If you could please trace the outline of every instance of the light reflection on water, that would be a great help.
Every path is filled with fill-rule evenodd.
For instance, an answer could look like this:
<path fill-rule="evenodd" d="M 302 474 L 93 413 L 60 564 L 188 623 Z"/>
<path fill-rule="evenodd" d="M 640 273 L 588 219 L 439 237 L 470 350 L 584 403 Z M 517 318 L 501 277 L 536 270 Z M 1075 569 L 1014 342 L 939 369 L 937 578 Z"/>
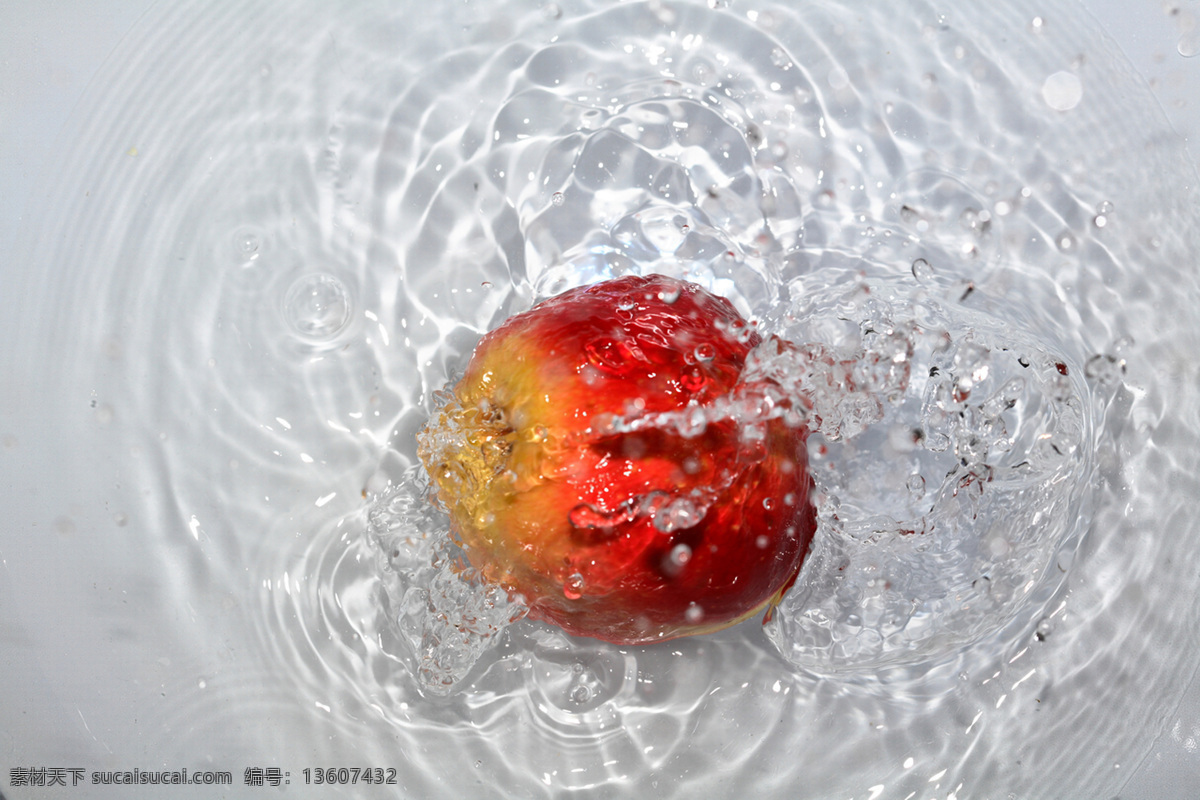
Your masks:
<path fill-rule="evenodd" d="M 904 796 L 909 791 L 1111 791 L 1153 738 L 1195 663 L 1196 544 L 1197 322 L 1195 181 L 1153 104 L 1087 22 L 1028 8 L 806 5 L 802 10 L 736 2 L 524 5 L 449 4 L 413 14 L 369 6 L 156 8 L 112 57 L 73 119 L 59 177 L 26 241 L 14 371 L 55 398 L 47 409 L 14 403 L 78 455 L 28 452 L 47 430 L 3 429 L 5 454 L 62 479 L 62 510 L 29 538 L 5 537 L 2 555 L 19 621 L 4 637 L 43 670 L 22 680 L 62 699 L 61 738 L 32 738 L 13 753 L 36 764 L 69 754 L 97 768 L 132 766 L 148 746 L 166 762 L 230 766 L 395 765 L 406 795 L 441 796 L 500 786 L 515 796 L 618 795 L 650 786 L 677 794 Z M 611 648 L 519 622 L 450 698 L 421 697 L 381 587 L 380 552 L 366 534 L 364 499 L 408 468 L 431 395 L 460 367 L 481 332 L 548 293 L 639 268 L 696 279 L 779 330 L 836 342 L 843 292 L 859 284 L 951 308 L 957 322 L 1000 319 L 1008 337 L 1066 360 L 1090 426 L 1059 532 L 1039 563 L 1052 572 L 992 628 L 905 659 L 804 649 L 796 666 L 781 659 L 756 624 L 655 648 Z M 835 454 L 840 463 L 874 470 L 869 441 Z M 879 496 L 856 485 L 839 487 L 845 506 L 869 510 Z M 113 685 L 99 697 L 75 665 L 83 660 Z M 81 525 L 100 504 L 111 527 Z M 851 304 L 851 321 L 880 310 Z"/>

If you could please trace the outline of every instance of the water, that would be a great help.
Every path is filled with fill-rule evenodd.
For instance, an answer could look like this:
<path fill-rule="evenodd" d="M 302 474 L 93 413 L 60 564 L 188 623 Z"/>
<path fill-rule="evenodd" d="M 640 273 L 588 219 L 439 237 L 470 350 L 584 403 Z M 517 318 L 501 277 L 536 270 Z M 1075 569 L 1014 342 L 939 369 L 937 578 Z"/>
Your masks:
<path fill-rule="evenodd" d="M 53 497 L 46 517 L 15 503 L 13 523 L 37 535 L 3 537 L 7 649 L 24 668 L 4 679 L 24 696 L 46 697 L 59 735 L 11 737 L 12 761 L 54 764 L 68 754 L 90 768 L 133 768 L 152 742 L 155 761 L 223 769 L 282 765 L 299 795 L 304 766 L 393 766 L 405 796 L 625 796 L 630 794 L 893 797 L 1112 795 L 1161 730 L 1196 663 L 1198 454 L 1197 177 L 1149 95 L 1111 47 L 1078 12 L 1035 6 L 725 2 L 449 4 L 421 9 L 169 5 L 152 12 L 107 63 L 64 133 L 60 175 L 40 193 L 11 285 L 23 302 L 4 322 L 14 357 L 0 451 L 31 496 Z M 821 372 L 822 361 L 760 364 L 793 375 L 815 369 L 830 380 L 810 449 L 822 519 L 813 553 L 774 621 L 641 649 L 570 639 L 439 566 L 457 555 L 438 535 L 445 523 L 421 499 L 414 436 L 482 333 L 543 297 L 602 278 L 648 270 L 684 277 L 727 297 L 761 327 L 852 367 Z"/>

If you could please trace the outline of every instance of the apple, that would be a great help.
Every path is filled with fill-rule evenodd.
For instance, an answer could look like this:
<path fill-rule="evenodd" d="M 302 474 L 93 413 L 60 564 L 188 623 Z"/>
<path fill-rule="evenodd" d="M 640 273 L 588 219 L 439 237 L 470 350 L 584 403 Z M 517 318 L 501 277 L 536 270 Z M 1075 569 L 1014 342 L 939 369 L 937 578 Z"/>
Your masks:
<path fill-rule="evenodd" d="M 622 644 L 646 643 L 717 630 L 774 607 L 796 578 L 816 527 L 805 455 L 806 428 L 763 409 L 788 400 L 742 380 L 748 356 L 763 339 L 729 302 L 694 284 L 659 275 L 622 277 L 565 292 L 509 319 L 480 340 L 462 376 L 418 436 L 419 455 L 469 562 L 484 578 L 524 597 L 531 617 L 556 624 L 570 633 Z"/>

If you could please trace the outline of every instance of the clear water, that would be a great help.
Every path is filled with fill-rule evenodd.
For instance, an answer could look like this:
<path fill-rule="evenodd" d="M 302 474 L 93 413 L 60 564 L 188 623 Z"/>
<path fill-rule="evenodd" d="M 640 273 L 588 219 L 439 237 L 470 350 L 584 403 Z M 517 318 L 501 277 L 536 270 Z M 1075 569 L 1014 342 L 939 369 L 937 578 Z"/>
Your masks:
<path fill-rule="evenodd" d="M 216 769 L 289 768 L 297 795 L 304 766 L 395 766 L 404 796 L 662 796 L 873 797 L 1099 796 L 1116 791 L 1159 732 L 1197 664 L 1200 335 L 1196 174 L 1147 91 L 1077 8 L 1012 4 L 712 2 L 461 3 L 385 9 L 377 5 L 170 4 L 152 12 L 107 63 L 65 133 L 60 177 L 39 196 L 11 288 L 22 301 L 3 321 L 11 349 L 2 452 L 9 474 L 55 477 L 19 489 L 55 498 L 59 513 L 31 519 L 18 499 L 2 542 L 7 686 L 49 699 L 58 736 L 8 734 L 11 761 L 52 764 L 68 753 L 94 769 L 133 767 L 151 744 L 155 761 Z M 650 270 L 689 278 L 729 298 L 766 331 L 816 347 L 850 373 L 794 361 L 760 368 L 829 378 L 809 456 L 819 485 L 821 528 L 802 575 L 774 622 L 640 649 L 569 639 L 481 588 L 437 569 L 448 553 L 437 512 L 421 501 L 413 437 L 483 331 L 545 296 L 602 278 Z"/>

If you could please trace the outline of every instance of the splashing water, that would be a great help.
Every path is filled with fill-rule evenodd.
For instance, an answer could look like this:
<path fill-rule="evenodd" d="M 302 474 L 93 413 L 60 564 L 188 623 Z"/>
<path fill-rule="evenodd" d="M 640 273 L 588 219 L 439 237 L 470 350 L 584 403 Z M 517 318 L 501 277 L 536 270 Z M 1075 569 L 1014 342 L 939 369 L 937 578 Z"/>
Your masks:
<path fill-rule="evenodd" d="M 476 573 L 462 563 L 462 556 L 448 536 L 448 520 L 430 504 L 422 475 L 414 471 L 404 481 L 374 499 L 368 517 L 371 534 L 387 559 L 383 568 L 391 614 L 413 657 L 413 667 L 425 692 L 444 694 L 463 680 L 487 647 L 505 627 L 523 616 L 526 610 L 519 597 L 511 599 L 498 587 L 485 585 Z"/>

